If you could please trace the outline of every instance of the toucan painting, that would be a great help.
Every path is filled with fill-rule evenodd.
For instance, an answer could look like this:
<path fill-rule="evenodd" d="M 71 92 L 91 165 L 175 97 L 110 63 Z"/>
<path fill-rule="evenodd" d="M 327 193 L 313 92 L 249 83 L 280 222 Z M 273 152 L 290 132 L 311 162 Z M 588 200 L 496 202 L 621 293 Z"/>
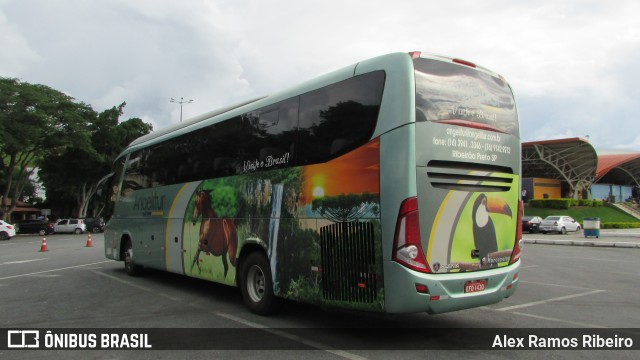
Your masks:
<path fill-rule="evenodd" d="M 501 197 L 497 196 L 488 197 L 486 194 L 480 194 L 474 202 L 472 211 L 473 217 L 473 237 L 475 248 L 475 252 L 480 260 L 482 265 L 487 265 L 488 255 L 498 251 L 496 232 L 495 227 L 490 215 L 492 214 L 503 214 L 511 217 L 512 213 L 511 209 L 506 202 Z"/>

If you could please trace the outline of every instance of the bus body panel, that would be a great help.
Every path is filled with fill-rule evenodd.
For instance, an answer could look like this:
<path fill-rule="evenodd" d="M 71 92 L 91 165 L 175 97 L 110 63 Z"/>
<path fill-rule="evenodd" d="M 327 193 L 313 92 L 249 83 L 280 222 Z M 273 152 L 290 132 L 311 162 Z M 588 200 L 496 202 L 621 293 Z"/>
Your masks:
<path fill-rule="evenodd" d="M 194 220 L 189 217 L 186 211 L 188 204 L 191 199 L 191 196 L 198 186 L 200 182 L 192 182 L 184 185 L 178 192 L 167 213 L 167 226 L 165 243 L 166 255 L 166 270 L 170 272 L 181 274 L 185 274 L 184 266 L 183 255 L 186 250 L 183 241 L 183 235 L 185 227 Z"/>
<path fill-rule="evenodd" d="M 517 126 L 500 116 L 499 126 L 511 126 L 506 133 L 481 124 L 479 129 L 472 119 L 428 118 L 441 115 L 454 86 L 439 93 L 449 73 L 438 75 L 440 84 L 417 97 L 416 62 L 406 53 L 381 56 L 344 68 L 275 95 L 195 118 L 186 124 L 138 139 L 118 159 L 121 174 L 116 174 L 115 214 L 107 224 L 105 235 L 105 257 L 121 261 L 122 239 L 131 238 L 135 264 L 236 286 L 240 260 L 245 249 L 264 251 L 271 269 L 274 295 L 321 305 L 395 313 L 420 312 L 439 313 L 495 303 L 515 292 L 520 262 L 510 261 L 516 238 L 520 175 L 520 151 Z M 425 272 L 414 271 L 397 262 L 396 235 L 399 228 L 399 211 L 407 199 L 416 199 L 419 216 L 419 241 L 427 268 Z M 495 199 L 502 201 L 502 214 L 483 216 L 497 228 L 488 248 L 474 242 L 475 203 L 487 204 Z M 256 127 L 241 134 L 253 134 L 257 142 L 245 140 L 249 138 L 215 135 L 244 128 L 246 123 Z M 473 110 L 455 106 L 449 113 L 469 115 Z M 304 146 L 329 153 L 329 157 L 299 150 Z M 353 83 L 360 95 L 344 98 Z M 182 168 L 190 168 L 191 175 L 176 180 Z M 365 89 L 382 89 L 376 101 Z M 223 167 L 227 158 L 235 161 L 234 169 Z M 430 112 L 429 96 L 435 98 L 435 112 Z M 482 280 L 482 288 L 468 285 L 474 280 Z M 224 153 L 238 144 L 236 156 Z M 498 78 L 482 68 L 482 77 Z M 499 99 L 509 105 L 511 93 Z M 309 123 L 310 112 L 321 120 Z M 377 113 L 377 124 L 366 119 Z M 420 86 L 430 86 L 423 76 Z M 383 89 L 374 85 L 382 79 Z M 246 144 L 258 144 L 255 150 Z"/>
<path fill-rule="evenodd" d="M 373 136 L 374 138 L 386 133 L 398 127 L 405 125 L 414 121 L 415 117 L 415 106 L 413 65 L 409 56 L 405 53 L 395 53 L 363 61 L 357 64 L 356 70 L 354 75 L 359 75 L 378 70 L 384 70 L 386 75 L 385 88 L 379 115 L 379 119 L 385 119 L 385 121 L 379 121 Z"/>
<path fill-rule="evenodd" d="M 381 200 L 382 236 L 382 245 L 383 261 L 391 261 L 394 235 L 398 213 L 402 201 L 417 194 L 416 186 L 415 147 L 415 123 L 410 123 L 395 130 L 382 135 L 380 139 L 380 183 L 382 196 Z M 392 282 L 395 279 L 385 277 L 385 283 Z"/>
<path fill-rule="evenodd" d="M 417 181 L 420 215 L 421 235 L 427 262 L 432 273 L 443 273 L 481 270 L 509 264 L 516 239 L 518 203 L 520 194 L 519 159 L 520 144 L 519 139 L 511 135 L 484 130 L 431 122 L 416 123 L 416 136 L 422 143 L 416 148 Z"/>
<path fill-rule="evenodd" d="M 499 302 L 514 293 L 518 285 L 517 275 L 520 269 L 520 261 L 507 267 L 477 272 L 472 275 L 465 273 L 437 274 L 425 274 L 408 269 L 393 261 L 384 262 L 385 279 L 395 279 L 385 282 L 385 292 L 392 295 L 385 297 L 385 312 L 392 313 L 404 313 L 427 312 L 431 314 L 435 314 L 493 304 Z M 487 288 L 482 292 L 464 294 L 464 284 L 471 280 L 486 280 Z M 424 285 L 428 287 L 429 293 L 419 293 L 416 289 L 416 284 Z"/>

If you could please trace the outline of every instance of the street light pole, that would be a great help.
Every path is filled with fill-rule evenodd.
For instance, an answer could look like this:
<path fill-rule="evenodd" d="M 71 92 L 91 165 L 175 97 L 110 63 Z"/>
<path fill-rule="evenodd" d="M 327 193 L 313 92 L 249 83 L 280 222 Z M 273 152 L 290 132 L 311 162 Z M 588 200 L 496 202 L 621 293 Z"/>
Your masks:
<path fill-rule="evenodd" d="M 183 104 L 187 103 L 192 103 L 193 101 L 192 99 L 188 100 L 184 100 L 182 96 L 180 99 L 181 100 L 176 100 L 173 98 L 170 99 L 170 102 L 177 103 L 181 104 L 180 105 L 180 122 L 182 122 L 183 108 Z"/>

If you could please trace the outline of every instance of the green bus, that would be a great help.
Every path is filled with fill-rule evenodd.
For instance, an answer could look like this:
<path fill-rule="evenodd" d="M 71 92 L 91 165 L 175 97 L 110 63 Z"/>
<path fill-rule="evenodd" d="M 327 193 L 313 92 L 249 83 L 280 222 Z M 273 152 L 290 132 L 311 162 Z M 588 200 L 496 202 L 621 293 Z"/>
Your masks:
<path fill-rule="evenodd" d="M 520 146 L 517 110 L 511 88 L 502 76 L 467 61 L 413 52 L 390 54 L 359 62 L 277 94 L 221 109 L 139 138 L 117 157 L 110 180 L 104 241 L 106 258 L 123 261 L 128 274 L 135 275 L 147 267 L 240 287 L 247 308 L 258 314 L 271 314 L 286 298 L 331 307 L 392 313 L 426 312 L 434 314 L 497 303 L 513 294 L 517 287 L 521 253 Z"/>

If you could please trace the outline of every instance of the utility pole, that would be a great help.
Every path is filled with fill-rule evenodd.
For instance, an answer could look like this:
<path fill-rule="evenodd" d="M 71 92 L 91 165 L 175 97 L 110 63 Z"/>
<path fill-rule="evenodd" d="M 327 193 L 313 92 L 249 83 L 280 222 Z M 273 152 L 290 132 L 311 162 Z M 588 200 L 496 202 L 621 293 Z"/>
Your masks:
<path fill-rule="evenodd" d="M 176 100 L 173 98 L 170 99 L 170 102 L 177 103 L 181 104 L 180 105 L 180 122 L 182 122 L 183 114 L 183 104 L 193 103 L 192 102 L 194 101 L 192 99 L 188 100 L 184 100 L 182 96 L 180 99 L 181 100 Z"/>

